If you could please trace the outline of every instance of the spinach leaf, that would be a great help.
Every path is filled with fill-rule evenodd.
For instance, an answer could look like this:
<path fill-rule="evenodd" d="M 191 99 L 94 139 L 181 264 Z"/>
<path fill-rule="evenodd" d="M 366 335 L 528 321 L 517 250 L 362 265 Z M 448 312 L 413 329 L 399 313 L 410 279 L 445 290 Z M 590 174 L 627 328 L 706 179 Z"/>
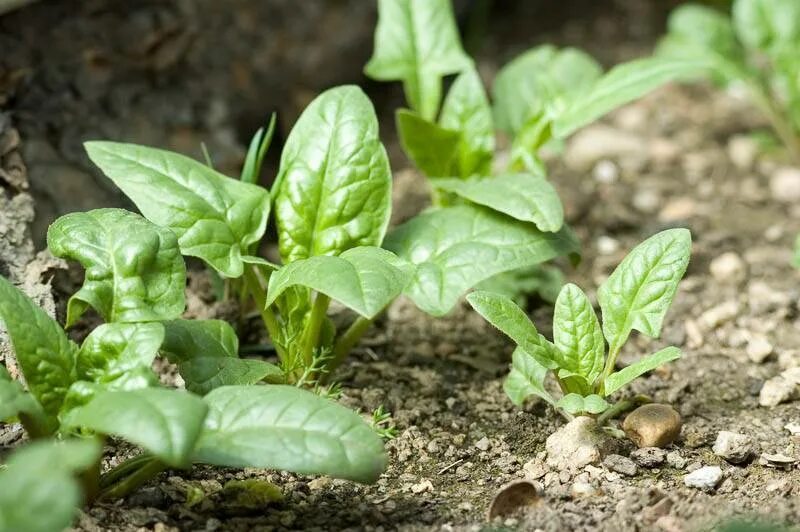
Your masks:
<path fill-rule="evenodd" d="M 437 317 L 448 313 L 465 292 L 479 283 L 499 273 L 541 263 L 560 255 L 576 253 L 578 249 L 577 239 L 569 228 L 564 227 L 557 233 L 543 233 L 532 224 L 526 224 L 479 206 L 464 205 L 428 211 L 398 227 L 387 236 L 384 247 L 417 266 L 415 276 L 404 292 L 424 311 Z"/>
<path fill-rule="evenodd" d="M 0 318 L 8 333 L 19 365 L 26 379 L 29 390 L 43 408 L 50 423 L 54 424 L 69 387 L 75 379 L 75 359 L 77 346 L 69 340 L 57 322 L 51 318 L 5 278 L 0 275 Z"/>
<path fill-rule="evenodd" d="M 396 122 L 401 145 L 405 153 L 422 173 L 429 177 L 444 177 L 458 174 L 457 166 L 462 136 L 456 131 L 448 129 L 426 120 L 416 113 L 401 108 L 396 114 Z"/>
<path fill-rule="evenodd" d="M 266 130 L 261 127 L 252 138 L 246 156 L 240 177 L 240 181 L 253 184 L 257 184 L 263 162 L 263 159 L 271 143 L 276 125 L 276 114 L 273 112 Z"/>
<path fill-rule="evenodd" d="M 369 319 L 375 316 L 397 297 L 408 283 L 413 273 L 413 266 L 389 251 L 374 247 L 358 247 L 347 250 L 338 257 L 328 256 L 320 256 L 294 262 L 282 267 L 270 277 L 267 301 L 267 306 L 271 305 L 288 288 L 296 285 L 307 287 L 327 295 Z"/>
<path fill-rule="evenodd" d="M 540 175 L 519 173 L 517 174 L 505 174 L 494 177 L 480 177 L 467 180 L 455 179 L 436 179 L 432 181 L 434 187 L 457 195 L 474 203 L 485 206 L 519 220 L 534 223 L 539 230 L 546 232 L 556 232 L 562 228 L 564 216 L 562 204 L 556 191 L 547 179 Z"/>
<path fill-rule="evenodd" d="M 284 263 L 319 255 L 336 255 L 351 247 L 379 245 L 385 233 L 391 211 L 391 173 L 387 156 L 378 136 L 378 125 L 373 106 L 365 94 L 357 86 L 341 86 L 324 92 L 306 108 L 288 137 L 282 155 L 276 192 L 275 207 L 280 250 Z"/>
<path fill-rule="evenodd" d="M 179 364 L 196 356 L 215 357 L 238 357 L 239 341 L 235 331 L 227 322 L 220 320 L 174 320 L 164 323 L 165 331 L 164 341 L 161 346 L 162 353 L 173 363 Z"/>
<path fill-rule="evenodd" d="M 223 466 L 242 467 L 278 468 L 304 474 L 323 474 L 364 482 L 374 481 L 386 467 L 386 458 L 381 440 L 377 433 L 355 413 L 344 407 L 312 393 L 290 386 L 269 385 L 265 386 L 228 386 L 215 389 L 204 398 L 210 410 L 195 452 L 195 461 Z"/>
<path fill-rule="evenodd" d="M 562 287 L 565 283 L 564 275 L 557 267 L 546 265 L 536 265 L 496 275 L 476 285 L 475 289 L 501 294 L 511 299 L 520 306 L 524 307 L 529 295 L 536 294 L 547 303 L 554 304 Z"/>
<path fill-rule="evenodd" d="M 200 395 L 204 395 L 216 388 L 229 385 L 254 385 L 263 381 L 276 384 L 285 382 L 284 371 L 279 367 L 261 360 L 229 357 L 197 356 L 182 362 L 179 366 L 179 371 L 186 384 L 187 390 Z"/>
<path fill-rule="evenodd" d="M 0 365 L 0 422 L 7 422 L 17 417 L 26 418 L 26 430 L 29 426 L 28 420 L 37 434 L 28 436 L 50 434 L 55 428 L 55 424 L 50 424 L 40 404 L 23 387 L 19 382 L 12 379 L 4 366 Z"/>
<path fill-rule="evenodd" d="M 641 375 L 658 367 L 666 363 L 677 359 L 681 357 L 681 351 L 676 347 L 670 346 L 659 351 L 653 354 L 649 355 L 617 372 L 611 374 L 605 380 L 604 391 L 605 395 L 610 395 L 616 391 Z"/>
<path fill-rule="evenodd" d="M 576 415 L 581 414 L 590 414 L 594 415 L 599 414 L 608 409 L 611 405 L 598 395 L 592 394 L 584 396 L 576 393 L 570 393 L 563 396 L 555 405 L 570 414 Z"/>
<path fill-rule="evenodd" d="M 733 21 L 736 33 L 745 46 L 770 53 L 787 46 L 793 46 L 795 54 L 800 46 L 800 2 L 793 0 L 736 0 L 733 5 Z"/>
<path fill-rule="evenodd" d="M 543 385 L 548 369 L 537 362 L 536 358 L 524 351 L 521 347 L 517 347 L 512 355 L 511 371 L 503 383 L 504 390 L 514 404 L 521 405 L 527 397 L 534 395 L 541 398 L 551 405 L 555 405 L 555 400 Z"/>
<path fill-rule="evenodd" d="M 270 208 L 269 194 L 261 187 L 229 178 L 201 163 L 176 153 L 137 145 L 100 141 L 92 141 L 85 144 L 89 157 L 136 205 L 146 218 L 158 225 L 168 227 L 177 235 L 182 254 L 201 258 L 223 275 L 238 278 L 243 272 L 242 255 L 247 254 L 250 246 L 260 240 L 265 231 Z"/>
<path fill-rule="evenodd" d="M 563 357 L 564 364 L 563 368 L 582 376 L 590 386 L 599 377 L 603 369 L 605 358 L 605 341 L 601 327 L 593 308 L 587 297 L 581 289 L 573 284 L 567 284 L 562 288 L 555 305 L 553 323 L 553 335 L 554 343 Z"/>
<path fill-rule="evenodd" d="M 671 303 L 681 279 L 687 268 L 691 251 L 691 233 L 686 229 L 671 229 L 659 233 L 649 238 L 637 246 L 628 254 L 598 291 L 598 299 L 602 310 L 604 334 L 609 344 L 610 353 L 616 353 L 626 340 L 632 330 L 637 330 L 646 335 L 654 338 L 659 335 L 664 317 Z"/>
<path fill-rule="evenodd" d="M 466 55 L 461 46 L 450 0 L 378 0 L 379 17 L 375 35 L 375 45 L 373 55 L 365 68 L 365 74 L 374 79 L 383 81 L 402 80 L 409 106 L 430 122 L 436 118 L 441 98 L 441 77 L 460 72 L 472 64 L 471 59 Z"/>

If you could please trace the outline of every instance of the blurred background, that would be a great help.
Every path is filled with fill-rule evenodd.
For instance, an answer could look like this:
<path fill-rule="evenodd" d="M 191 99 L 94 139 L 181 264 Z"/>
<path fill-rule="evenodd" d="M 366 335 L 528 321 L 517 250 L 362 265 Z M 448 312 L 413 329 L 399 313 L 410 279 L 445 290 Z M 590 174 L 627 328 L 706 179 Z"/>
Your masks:
<path fill-rule="evenodd" d="M 401 85 L 370 82 L 361 73 L 372 50 L 372 36 L 376 19 L 376 2 L 361 0 L 147 0 L 132 2 L 120 0 L 0 0 L 0 158 L 4 174 L 25 173 L 35 202 L 34 239 L 41 246 L 47 225 L 56 217 L 70 211 L 126 204 L 118 191 L 91 167 L 81 145 L 87 139 L 110 139 L 167 148 L 201 159 L 201 142 L 206 144 L 216 168 L 233 176 L 238 173 L 249 138 L 276 111 L 279 128 L 261 178 L 266 185 L 274 177 L 281 144 L 302 108 L 320 91 L 336 84 L 359 83 L 374 100 L 382 122 L 382 134 L 396 170 L 407 165 L 396 144 L 391 111 L 402 104 Z M 582 47 L 606 65 L 647 53 L 663 30 L 667 14 L 680 0 L 455 0 L 456 9 L 466 48 L 477 59 L 483 78 L 489 80 L 500 65 L 531 46 L 545 42 Z M 11 141 L 7 138 L 13 127 L 18 133 Z"/>

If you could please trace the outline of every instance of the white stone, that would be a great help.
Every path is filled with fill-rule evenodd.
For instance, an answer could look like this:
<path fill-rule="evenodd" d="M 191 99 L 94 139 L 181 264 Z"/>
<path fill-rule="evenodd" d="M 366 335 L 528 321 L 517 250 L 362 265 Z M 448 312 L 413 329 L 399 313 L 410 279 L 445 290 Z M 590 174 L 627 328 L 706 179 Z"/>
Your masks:
<path fill-rule="evenodd" d="M 573 497 L 588 497 L 593 496 L 597 494 L 597 490 L 588 482 L 582 482 L 578 481 L 573 483 L 571 487 L 571 493 Z"/>
<path fill-rule="evenodd" d="M 759 394 L 759 403 L 761 406 L 772 407 L 784 402 L 788 401 L 794 397 L 797 386 L 795 383 L 787 379 L 781 374 L 766 381 L 762 387 Z"/>
<path fill-rule="evenodd" d="M 759 151 L 758 143 L 750 135 L 735 135 L 729 141 L 727 147 L 728 156 L 736 167 L 742 170 L 747 170 L 752 168 L 758 155 Z"/>
<path fill-rule="evenodd" d="M 646 154 L 647 147 L 645 141 L 639 136 L 602 124 L 596 124 L 587 127 L 578 132 L 568 143 L 564 159 L 567 166 L 574 170 L 585 171 L 593 167 L 595 163 L 603 159 L 611 159 L 627 157 L 638 157 L 643 158 Z"/>
<path fill-rule="evenodd" d="M 745 263 L 737 253 L 733 252 L 726 252 L 711 261 L 709 269 L 712 276 L 718 281 L 725 283 L 737 283 L 744 279 L 745 275 Z"/>
<path fill-rule="evenodd" d="M 691 487 L 707 491 L 713 491 L 722 478 L 722 471 L 720 467 L 716 466 L 704 466 L 684 476 L 684 483 L 687 487 Z"/>
<path fill-rule="evenodd" d="M 599 254 L 604 255 L 610 255 L 614 253 L 619 249 L 620 245 L 619 241 L 611 237 L 601 235 L 597 240 L 597 249 Z"/>
<path fill-rule="evenodd" d="M 706 330 L 712 330 L 733 319 L 739 314 L 740 307 L 738 301 L 734 300 L 729 300 L 707 310 L 700 316 L 699 321 L 702 327 Z"/>
<path fill-rule="evenodd" d="M 559 471 L 577 470 L 590 464 L 600 462 L 608 452 L 611 444 L 608 436 L 599 431 L 594 419 L 584 416 L 579 416 L 574 419 L 551 435 L 546 439 L 547 465 Z"/>
<path fill-rule="evenodd" d="M 490 440 L 486 437 L 483 437 L 475 443 L 475 447 L 480 450 L 482 451 L 486 451 L 490 448 L 491 444 Z"/>
<path fill-rule="evenodd" d="M 604 184 L 610 184 L 616 182 L 619 178 L 619 169 L 615 163 L 605 159 L 598 162 L 594 167 L 592 174 L 595 180 Z"/>
<path fill-rule="evenodd" d="M 646 188 L 637 191 L 634 195 L 632 199 L 633 206 L 642 213 L 651 214 L 655 213 L 658 209 L 662 201 L 660 195 L 654 190 Z"/>
<path fill-rule="evenodd" d="M 713 452 L 717 455 L 732 463 L 741 463 L 749 459 L 754 453 L 754 448 L 752 439 L 748 436 L 743 434 L 727 431 L 720 431 L 712 448 Z"/>
<path fill-rule="evenodd" d="M 750 360 L 755 363 L 761 363 L 767 359 L 772 353 L 774 349 L 773 345 L 768 340 L 765 336 L 758 334 L 751 336 L 747 344 L 746 353 Z"/>
<path fill-rule="evenodd" d="M 772 175 L 770 179 L 770 190 L 775 200 L 787 203 L 795 203 L 800 200 L 800 169 L 791 167 L 780 167 Z"/>
<path fill-rule="evenodd" d="M 659 213 L 658 218 L 661 222 L 668 223 L 685 221 L 694 217 L 697 212 L 697 204 L 695 200 L 689 197 L 680 197 L 668 202 Z"/>

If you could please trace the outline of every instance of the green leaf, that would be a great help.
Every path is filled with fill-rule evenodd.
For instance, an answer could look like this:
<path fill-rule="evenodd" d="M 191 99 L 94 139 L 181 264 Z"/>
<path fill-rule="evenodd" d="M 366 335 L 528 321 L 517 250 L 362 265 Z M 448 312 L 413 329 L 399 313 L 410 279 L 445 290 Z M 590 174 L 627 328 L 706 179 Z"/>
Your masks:
<path fill-rule="evenodd" d="M 484 280 L 503 272 L 541 263 L 558 256 L 577 252 L 579 245 L 570 228 L 564 227 L 557 233 L 543 233 L 532 224 L 526 224 L 479 206 L 464 205 L 442 209 L 430 210 L 398 227 L 387 236 L 384 247 L 416 265 L 417 271 L 412 281 L 405 291 L 423 311 L 435 316 L 441 316 L 450 311 L 464 293 Z"/>
<path fill-rule="evenodd" d="M 565 364 L 564 368 L 583 376 L 589 384 L 593 384 L 602 371 L 605 358 L 605 341 L 600 324 L 589 300 L 582 290 L 574 284 L 567 284 L 562 288 L 555 305 L 553 324 L 553 335 L 554 343 L 564 358 Z"/>
<path fill-rule="evenodd" d="M 461 138 L 459 132 L 444 128 L 432 122 L 426 120 L 414 112 L 402 109 L 396 111 L 396 121 L 401 145 L 405 153 L 422 173 L 429 177 L 441 177 L 454 175 L 458 173 L 457 165 Z"/>
<path fill-rule="evenodd" d="M 280 253 L 285 263 L 318 255 L 336 255 L 351 247 L 380 245 L 389 221 L 391 206 L 391 173 L 387 156 L 378 136 L 378 124 L 372 104 L 366 95 L 356 86 L 342 86 L 325 91 L 306 108 L 289 135 L 282 153 L 275 204 Z"/>
<path fill-rule="evenodd" d="M 322 293 L 338 301 L 368 319 L 373 318 L 401 293 L 410 280 L 413 273 L 413 266 L 389 251 L 374 247 L 358 247 L 347 250 L 338 257 L 328 256 L 320 256 L 294 262 L 282 267 L 270 277 L 266 306 L 270 305 L 288 288 L 294 286 L 304 286 Z"/>
<path fill-rule="evenodd" d="M 564 217 L 563 208 L 557 192 L 545 177 L 531 174 L 504 174 L 496 177 L 480 177 L 467 180 L 455 179 L 436 179 L 432 181 L 434 187 L 450 192 L 478 204 L 483 205 L 519 220 L 534 223 L 539 230 L 547 232 L 555 232 L 561 229 Z"/>
<path fill-rule="evenodd" d="M 555 349 L 538 331 L 523 310 L 507 297 L 489 292 L 475 291 L 467 296 L 467 300 L 472 307 L 490 323 L 512 339 L 526 354 L 534 358 L 537 363 L 549 369 L 555 369 L 559 364 L 555 357 Z"/>
<path fill-rule="evenodd" d="M 495 145 L 494 131 L 491 108 L 482 82 L 474 67 L 464 70 L 456 79 L 445 98 L 439 123 L 445 129 L 459 132 L 458 153 L 458 177 L 468 177 L 474 175 L 490 175 Z M 439 174 L 444 177 L 449 174 Z"/>
<path fill-rule="evenodd" d="M 588 92 L 571 101 L 564 111 L 558 115 L 554 123 L 553 130 L 555 138 L 563 138 L 617 108 L 641 97 L 668 82 L 689 78 L 705 71 L 710 67 L 709 61 L 698 58 L 675 59 L 663 57 L 652 57 L 632 61 L 618 65 L 595 82 Z"/>
<path fill-rule="evenodd" d="M 126 380 L 128 385 L 121 388 L 114 385 L 113 389 L 133 389 L 150 385 L 153 381 L 135 383 L 125 379 L 132 373 L 150 369 L 164 338 L 164 326 L 159 323 L 114 323 L 100 325 L 87 337 L 78 352 L 76 366 L 78 378 L 100 384 L 108 385 L 115 381 Z"/>
<path fill-rule="evenodd" d="M 195 455 L 195 461 L 223 466 L 281 469 L 304 474 L 324 474 L 364 482 L 374 482 L 386 467 L 386 457 L 381 439 L 373 429 L 355 413 L 340 405 L 307 391 L 291 386 L 267 385 L 263 386 L 229 386 L 215 389 L 204 398 L 210 409 Z"/>
<path fill-rule="evenodd" d="M 671 346 L 659 351 L 653 354 L 649 355 L 617 372 L 611 374 L 604 380 L 604 392 L 606 396 L 610 395 L 643 374 L 671 361 L 676 360 L 682 356 L 680 351 L 677 347 Z"/>
<path fill-rule="evenodd" d="M 384 81 L 399 80 L 403 82 L 406 98 L 411 108 L 427 120 L 435 120 L 441 98 L 441 78 L 446 75 L 457 73 L 470 66 L 472 62 L 462 49 L 450 0 L 378 0 L 379 17 L 375 35 L 374 53 L 365 68 L 366 75 L 373 79 Z"/>
<path fill-rule="evenodd" d="M 75 476 L 93 465 L 99 458 L 102 449 L 98 442 L 91 440 L 70 440 L 59 442 L 42 440 L 30 443 L 13 453 L 9 459 L 5 470 L 0 471 L 0 485 L 6 487 L 0 491 L 0 531 L 50 532 L 64 530 L 71 525 L 83 500 L 81 489 Z"/>
<path fill-rule="evenodd" d="M 52 433 L 57 428 L 54 420 L 48 419 L 40 404 L 35 400 L 33 396 L 24 389 L 20 382 L 12 380 L 5 367 L 0 364 L 0 422 L 9 422 L 15 418 L 21 418 L 25 423 L 26 428 L 34 430 L 37 434 L 29 434 L 29 437 L 35 437 Z"/>
<path fill-rule="evenodd" d="M 599 414 L 608 409 L 611 405 L 598 395 L 581 396 L 580 394 L 570 393 L 560 399 L 555 406 L 562 409 L 568 413 L 573 415 L 582 414 Z"/>
<path fill-rule="evenodd" d="M 253 184 L 257 184 L 260 174 L 264 157 L 271 143 L 273 137 L 276 124 L 276 114 L 272 113 L 267 129 L 260 128 L 252 138 L 246 156 L 240 177 L 240 181 Z"/>
<path fill-rule="evenodd" d="M 133 201 L 145 217 L 156 224 L 170 229 L 177 235 L 181 253 L 202 259 L 222 274 L 229 277 L 240 277 L 243 271 L 241 254 L 246 254 L 250 246 L 260 240 L 265 231 L 270 208 L 269 194 L 261 187 L 229 178 L 197 161 L 175 153 L 138 145 L 100 141 L 84 143 L 90 159 Z"/>
<path fill-rule="evenodd" d="M 179 371 L 186 384 L 187 390 L 200 395 L 204 395 L 216 388 L 228 385 L 253 385 L 266 380 L 271 383 L 283 383 L 285 379 L 283 370 L 277 366 L 260 360 L 227 357 L 204 356 L 200 355 L 185 361 L 179 365 Z"/>
<path fill-rule="evenodd" d="M 577 393 L 583 396 L 590 394 L 593 390 L 593 387 L 585 377 L 567 369 L 558 369 L 558 376 L 561 382 L 564 387 L 564 391 L 570 393 Z"/>
<path fill-rule="evenodd" d="M 165 336 L 161 348 L 162 353 L 173 363 L 181 363 L 198 356 L 209 357 L 238 357 L 239 341 L 235 331 L 227 322 L 220 320 L 175 320 L 164 323 L 165 329 Z"/>
<path fill-rule="evenodd" d="M 733 20 L 736 32 L 741 41 L 748 47 L 770 52 L 778 48 L 786 46 L 793 47 L 795 55 L 800 47 L 800 3 L 795 0 L 736 0 L 733 5 Z"/>
<path fill-rule="evenodd" d="M 537 362 L 535 358 L 524 351 L 521 347 L 517 347 L 513 353 L 511 371 L 504 381 L 503 386 L 505 392 L 514 404 L 521 405 L 527 397 L 534 395 L 540 397 L 551 405 L 555 405 L 555 400 L 544 387 L 544 382 L 548 369 Z"/>
<path fill-rule="evenodd" d="M 653 338 L 658 337 L 664 317 L 674 297 L 679 282 L 686 270 L 691 252 L 691 235 L 688 229 L 671 229 L 659 233 L 649 238 L 637 246 L 628 254 L 598 291 L 598 300 L 602 310 L 604 334 L 609 344 L 610 353 L 616 353 L 626 341 L 631 331 L 636 330 Z"/>
<path fill-rule="evenodd" d="M 187 392 L 160 388 L 148 388 L 130 391 L 112 391 L 99 393 L 86 405 L 72 410 L 63 421 L 69 427 L 89 429 L 98 433 L 117 436 L 142 447 L 170 466 L 179 467 L 187 466 L 209 407 L 200 398 Z"/>
<path fill-rule="evenodd" d="M 2 276 L 0 276 L 0 318 L 8 333 L 20 368 L 25 377 L 29 390 L 43 408 L 50 421 L 54 422 L 70 386 L 75 379 L 75 354 L 78 347 L 67 338 L 62 328 L 40 308 Z"/>
<path fill-rule="evenodd" d="M 547 303 L 554 304 L 562 287 L 565 283 L 563 273 L 556 267 L 544 265 L 536 265 L 502 273 L 492 277 L 476 285 L 476 289 L 497 293 L 507 296 L 520 306 L 524 307 L 528 296 L 536 294 Z"/>

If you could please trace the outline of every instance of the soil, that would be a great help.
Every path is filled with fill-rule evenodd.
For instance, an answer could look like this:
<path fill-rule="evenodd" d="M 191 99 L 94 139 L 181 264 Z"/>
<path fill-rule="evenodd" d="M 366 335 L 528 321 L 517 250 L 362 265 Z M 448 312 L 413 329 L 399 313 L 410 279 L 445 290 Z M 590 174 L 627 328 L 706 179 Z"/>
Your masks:
<path fill-rule="evenodd" d="M 797 461 L 781 467 L 761 459 L 761 454 L 782 454 L 800 461 L 800 437 L 785 427 L 800 423 L 800 403 L 793 398 L 772 408 L 758 405 L 763 383 L 789 368 L 800 367 L 799 274 L 790 264 L 793 239 L 800 230 L 800 191 L 783 188 L 775 177 L 786 166 L 777 153 L 760 150 L 750 132 L 766 126 L 740 94 L 704 87 L 668 86 L 583 130 L 549 158 L 552 179 L 565 203 L 568 221 L 584 243 L 582 263 L 575 269 L 565 266 L 565 274 L 595 297 L 595 288 L 633 245 L 664 227 L 690 227 L 694 238 L 692 261 L 658 341 L 636 336 L 621 357 L 624 364 L 668 344 L 680 346 L 685 357 L 635 382 L 629 390 L 675 406 L 683 418 L 682 436 L 670 448 L 669 462 L 625 476 L 599 463 L 573 473 L 549 469 L 544 460 L 544 441 L 565 421 L 535 399 L 521 410 L 513 406 L 501 390 L 512 346 L 463 304 L 445 319 L 432 320 L 403 299 L 395 303 L 337 376 L 345 405 L 367 412 L 381 405 L 391 412 L 399 435 L 387 443 L 391 465 L 378 482 L 370 486 L 261 470 L 225 470 L 204 467 L 166 473 L 122 502 L 97 505 L 80 514 L 77 530 L 393 530 L 661 530 L 665 532 L 707 530 L 732 516 L 756 516 L 789 526 L 800 522 L 800 472 Z M 488 524 L 484 514 L 496 490 L 519 477 L 538 482 L 542 499 L 528 510 Z M 750 435 L 757 451 L 751 460 L 734 466 L 713 453 L 712 446 L 721 429 Z M 28 198 L 9 211 L 5 205 L 28 192 L 0 174 L 0 228 L 8 211 L 14 213 L 16 232 L 0 230 L 0 236 L 24 235 L 31 218 Z M 270 503 L 243 501 L 228 482 L 250 478 L 278 485 L 284 500 Z M 721 466 L 724 479 L 709 493 L 685 486 L 684 476 L 704 465 Z M 412 196 L 421 183 L 415 173 L 396 164 L 399 201 Z M 481 70 L 490 76 L 507 56 L 507 45 L 491 44 L 481 59 Z M 543 333 L 549 336 L 552 308 L 532 300 L 531 315 Z M 9 446 L 20 440 L 19 427 L 0 427 L 0 445 Z M 0 267 L 5 275 L 20 259 L 0 246 Z M 773 347 L 762 361 L 747 351 L 756 339 Z M 131 451 L 125 446 L 112 446 L 106 455 L 110 464 Z M 15 248 L 33 258 L 29 234 L 15 241 Z M 642 47 L 619 47 L 606 57 L 629 56 Z M 47 287 L 48 276 L 27 266 L 19 270 L 39 272 L 33 285 Z M 728 253 L 725 260 L 738 266 L 724 271 L 711 263 Z M 207 294 L 197 293 L 190 296 L 202 307 Z M 620 453 L 626 456 L 634 449 L 629 442 Z M 569 31 L 553 40 L 568 41 Z M 32 174 L 37 163 L 25 160 Z M 9 156 L 0 153 L 4 170 Z"/>

